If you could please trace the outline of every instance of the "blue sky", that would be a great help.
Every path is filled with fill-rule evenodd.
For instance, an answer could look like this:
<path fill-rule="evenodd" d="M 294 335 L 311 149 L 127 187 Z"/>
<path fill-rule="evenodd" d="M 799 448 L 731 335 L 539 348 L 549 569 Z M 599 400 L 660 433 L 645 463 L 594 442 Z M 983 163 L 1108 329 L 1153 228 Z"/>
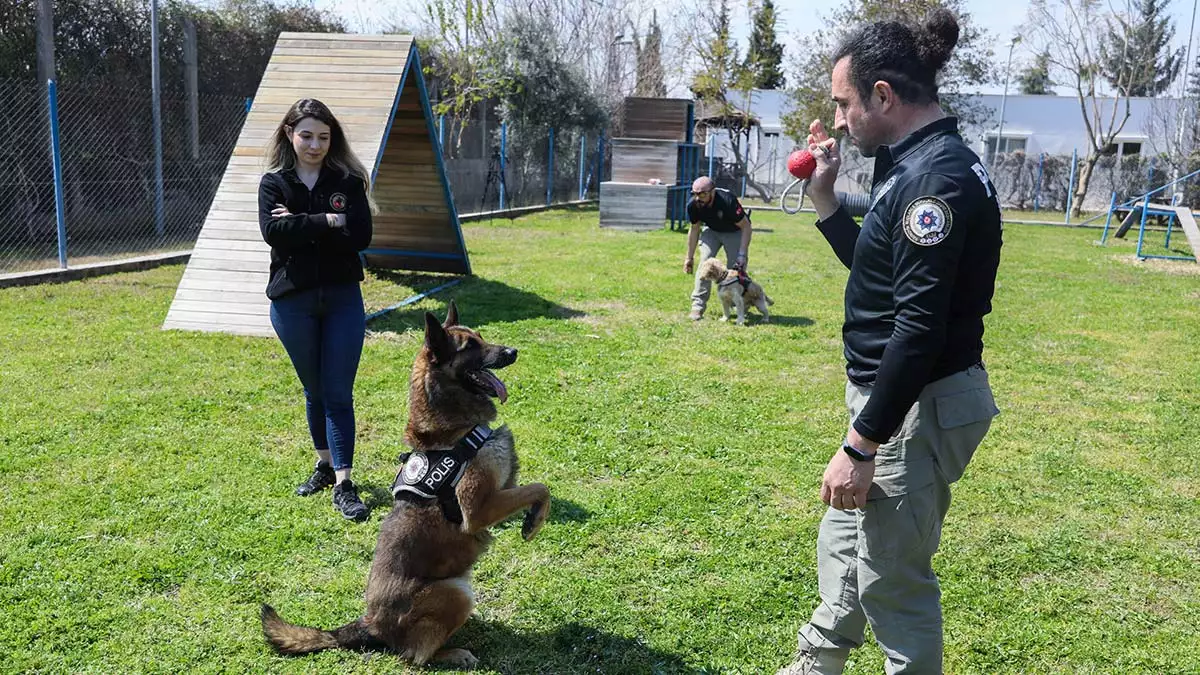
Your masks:
<path fill-rule="evenodd" d="M 1029 4 L 1028 0 L 965 0 L 963 6 L 971 14 L 976 25 L 985 27 L 995 41 L 993 49 L 1002 59 L 1007 56 L 1007 40 L 1018 31 L 1025 19 Z M 367 33 L 392 17 L 402 17 L 412 12 L 411 7 L 420 7 L 420 0 L 313 0 L 313 5 L 342 16 L 353 30 Z M 782 24 L 779 32 L 784 41 L 785 50 L 793 51 L 802 47 L 802 34 L 821 26 L 820 16 L 827 14 L 840 4 L 840 0 L 776 0 Z M 1180 46 L 1186 45 L 1195 0 L 1170 0 L 1168 7 L 1175 20 L 1176 32 L 1175 43 Z M 734 11 L 735 37 L 744 48 L 750 29 L 745 3 L 738 0 L 732 0 L 731 5 Z M 1031 56 L 1023 44 L 1018 44 L 1013 55 L 1014 71 L 1018 70 L 1020 64 Z M 682 0 L 670 0 L 666 3 L 656 2 L 655 6 L 663 8 Z M 989 89 L 984 89 L 982 93 L 1000 93 L 1000 86 Z M 1193 58 L 1200 45 L 1193 43 Z"/>

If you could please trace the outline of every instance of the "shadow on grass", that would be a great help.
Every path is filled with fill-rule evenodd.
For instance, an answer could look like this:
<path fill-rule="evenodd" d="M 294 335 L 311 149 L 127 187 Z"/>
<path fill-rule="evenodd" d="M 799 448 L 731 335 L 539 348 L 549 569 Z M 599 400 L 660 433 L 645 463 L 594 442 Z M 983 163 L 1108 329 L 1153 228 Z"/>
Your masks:
<path fill-rule="evenodd" d="M 513 322 L 540 318 L 563 319 L 584 316 L 584 313 L 547 300 L 536 294 L 499 282 L 478 277 L 465 277 L 456 285 L 428 297 L 441 305 L 433 312 L 439 319 L 444 318 L 450 300 L 455 300 L 463 325 L 475 327 L 491 324 Z M 426 309 L 410 305 L 393 310 L 369 322 L 369 329 L 381 332 L 404 332 L 410 330 L 424 330 L 424 314 Z M 376 276 L 383 280 L 424 290 L 449 282 L 453 277 L 382 271 L 376 271 Z"/>
<path fill-rule="evenodd" d="M 784 326 L 798 326 L 805 327 L 815 325 L 815 321 L 810 318 L 801 316 L 795 317 L 791 316 L 779 315 L 772 313 L 769 321 L 774 324 L 778 324 Z"/>
<path fill-rule="evenodd" d="M 468 649 L 480 660 L 480 666 L 502 673 L 552 673 L 556 675 L 570 673 L 657 674 L 662 673 L 699 675 L 718 672 L 712 668 L 690 666 L 677 655 L 653 648 L 636 638 L 615 635 L 598 628 L 577 623 L 570 623 L 536 632 L 517 631 L 500 622 L 485 621 L 474 617 L 449 641 L 448 646 Z"/>

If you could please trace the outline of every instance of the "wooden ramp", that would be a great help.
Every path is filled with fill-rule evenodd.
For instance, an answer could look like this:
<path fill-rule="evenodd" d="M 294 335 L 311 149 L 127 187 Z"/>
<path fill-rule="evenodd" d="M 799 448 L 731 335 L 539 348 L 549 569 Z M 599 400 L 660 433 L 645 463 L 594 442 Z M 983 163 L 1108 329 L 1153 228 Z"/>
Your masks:
<path fill-rule="evenodd" d="M 270 262 L 269 246 L 263 241 L 258 224 L 257 188 L 265 166 L 265 149 L 271 135 L 290 106 L 301 98 L 316 98 L 327 104 L 342 124 L 355 154 L 370 168 L 380 213 L 375 216 L 373 239 L 363 258 L 371 267 L 470 274 L 470 264 L 437 141 L 418 53 L 411 36 L 295 33 L 281 33 L 162 328 L 274 336 L 265 290 Z"/>
<path fill-rule="evenodd" d="M 1200 229 L 1198 229 L 1191 209 L 1187 207 L 1173 207 L 1180 222 L 1191 248 L 1193 258 L 1200 262 Z"/>

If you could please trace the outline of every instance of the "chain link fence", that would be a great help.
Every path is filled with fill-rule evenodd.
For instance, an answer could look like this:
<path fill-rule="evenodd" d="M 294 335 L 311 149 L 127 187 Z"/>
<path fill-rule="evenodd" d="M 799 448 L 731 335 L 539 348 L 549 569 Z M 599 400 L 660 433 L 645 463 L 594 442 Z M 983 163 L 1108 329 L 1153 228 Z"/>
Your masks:
<path fill-rule="evenodd" d="M 0 98 L 6 102 L 7 137 L 17 141 L 6 145 L 0 169 L 0 207 L 17 217 L 0 221 L 0 274 L 60 267 L 63 252 L 68 266 L 187 250 L 194 244 L 246 115 L 245 98 L 205 94 L 197 99 L 194 134 L 187 96 L 166 92 L 161 98 L 163 185 L 161 219 L 158 210 L 151 96 L 148 92 L 72 83 L 57 84 L 58 145 L 61 159 L 65 240 L 58 236 L 50 130 L 51 113 L 46 87 L 33 82 L 0 81 Z"/>
<path fill-rule="evenodd" d="M 607 149 L 598 132 L 575 129 L 548 129 L 528 130 L 502 122 L 474 119 L 458 122 L 442 116 L 437 122 L 444 161 L 459 214 L 481 213 L 555 204 L 598 198 L 597 170 L 605 181 L 610 170 Z M 604 153 L 605 160 L 598 162 L 599 153 Z"/>
<path fill-rule="evenodd" d="M 33 81 L 0 80 L 5 137 L 11 140 L 0 148 L 0 209 L 14 216 L 0 220 L 0 274 L 60 268 L 62 254 L 68 266 L 189 250 L 194 245 L 244 123 L 250 102 L 238 96 L 200 95 L 194 119 L 187 95 L 165 91 L 161 97 L 162 155 L 162 209 L 158 205 L 151 92 L 69 83 L 57 85 L 58 144 L 61 158 L 65 238 L 59 236 L 51 142 L 51 114 L 47 88 Z M 597 199 L 599 179 L 609 172 L 608 149 L 599 132 L 573 129 L 525 130 L 494 120 L 469 120 L 460 125 L 446 118 L 435 120 L 457 212 L 467 214 Z"/>

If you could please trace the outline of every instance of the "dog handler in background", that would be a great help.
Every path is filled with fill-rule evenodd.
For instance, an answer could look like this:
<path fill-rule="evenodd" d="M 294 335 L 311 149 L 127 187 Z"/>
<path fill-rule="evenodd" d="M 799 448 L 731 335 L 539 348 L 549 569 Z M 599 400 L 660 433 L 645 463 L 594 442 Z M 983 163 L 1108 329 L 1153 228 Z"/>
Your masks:
<path fill-rule="evenodd" d="M 712 179 L 702 175 L 694 181 L 692 187 L 692 198 L 687 208 L 690 224 L 684 268 L 685 274 L 692 274 L 697 241 L 700 245 L 700 262 L 716 256 L 721 249 L 725 249 L 728 267 L 746 272 L 747 257 L 752 231 L 750 220 L 740 203 L 728 190 L 717 189 Z M 688 317 L 694 321 L 702 319 L 711 290 L 711 282 L 702 278 L 697 270 L 692 297 L 692 307 Z"/>
<path fill-rule="evenodd" d="M 852 648 L 862 645 L 867 623 L 886 656 L 887 673 L 942 673 L 943 629 L 939 584 L 931 565 L 951 498 L 949 485 L 960 478 L 997 412 L 982 358 L 983 317 L 990 312 L 1001 247 L 1001 220 L 995 190 L 978 158 L 960 138 L 956 120 L 943 114 L 938 102 L 936 77 L 957 43 L 959 28 L 954 15 L 944 9 L 932 12 L 921 29 L 890 21 L 862 25 L 849 34 L 833 55 L 832 94 L 836 106 L 835 129 L 848 135 L 865 156 L 874 158 L 872 205 L 860 228 L 839 204 L 833 189 L 840 162 L 838 148 L 819 120 L 812 123 L 808 142 L 818 164 L 807 190 L 819 218 L 818 227 L 849 272 L 845 293 L 844 347 L 848 378 L 846 397 L 852 423 L 841 447 L 833 453 L 823 477 L 819 496 L 829 507 L 819 527 L 817 552 L 820 604 L 799 632 L 796 660 L 779 674 L 841 673 Z"/>
<path fill-rule="evenodd" d="M 303 497 L 333 486 L 333 506 L 347 519 L 363 521 L 369 513 L 350 477 L 355 444 L 355 424 L 352 392 L 364 341 L 365 312 L 359 283 L 365 278 L 359 254 L 372 241 L 374 204 L 369 191 L 369 174 L 353 153 L 338 121 L 326 106 L 316 99 L 301 99 L 292 106 L 274 132 L 268 151 L 269 170 L 260 180 L 259 215 L 261 234 L 271 248 L 270 276 L 265 292 L 271 300 L 270 317 L 274 328 L 290 358 L 305 392 L 308 429 L 318 458 L 313 474 L 295 490 Z"/>

